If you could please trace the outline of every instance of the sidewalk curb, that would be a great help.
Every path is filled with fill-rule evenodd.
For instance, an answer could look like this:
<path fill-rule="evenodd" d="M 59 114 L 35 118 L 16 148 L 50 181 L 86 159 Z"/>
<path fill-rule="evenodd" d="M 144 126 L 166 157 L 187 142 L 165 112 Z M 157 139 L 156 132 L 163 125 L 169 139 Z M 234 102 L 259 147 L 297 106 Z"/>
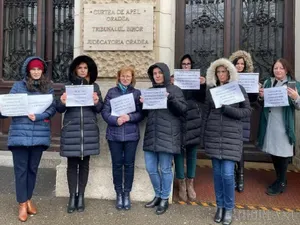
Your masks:
<path fill-rule="evenodd" d="M 51 168 L 56 169 L 56 166 L 60 164 L 61 162 L 61 157 L 58 152 L 49 152 L 45 151 L 43 154 L 40 164 L 39 168 Z M 13 162 L 12 155 L 11 151 L 1 151 L 0 149 L 0 166 L 11 167 L 13 167 Z"/>

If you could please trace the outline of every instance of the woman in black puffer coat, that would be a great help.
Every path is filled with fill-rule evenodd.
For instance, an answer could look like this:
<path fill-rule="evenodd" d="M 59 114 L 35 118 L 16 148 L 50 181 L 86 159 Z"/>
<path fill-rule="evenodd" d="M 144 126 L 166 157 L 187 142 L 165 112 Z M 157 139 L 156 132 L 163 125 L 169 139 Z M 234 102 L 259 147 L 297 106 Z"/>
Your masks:
<path fill-rule="evenodd" d="M 168 199 L 170 194 L 173 181 L 172 164 L 174 154 L 180 154 L 182 145 L 182 118 L 184 118 L 187 108 L 187 104 L 180 88 L 170 83 L 170 72 L 168 66 L 163 63 L 158 63 L 151 66 L 148 70 L 148 75 L 153 85 L 153 88 L 166 88 L 167 94 L 167 109 L 160 109 L 144 110 L 147 120 L 143 146 L 146 168 L 150 178 L 155 194 L 155 196 L 153 200 L 145 205 L 146 208 L 153 208 L 158 205 L 155 213 L 159 215 L 165 213 L 168 208 Z M 141 98 L 141 102 L 143 102 L 143 98 Z"/>
<path fill-rule="evenodd" d="M 216 108 L 210 91 L 209 89 L 206 94 L 206 106 L 207 111 L 203 117 L 204 119 L 204 140 L 205 152 L 212 160 L 216 201 L 218 209 L 215 216 L 214 221 L 220 223 L 222 220 L 224 225 L 231 224 L 234 205 L 234 183 L 234 171 L 235 163 L 241 159 L 243 145 L 242 124 L 242 119 L 250 116 L 251 112 L 251 109 L 247 94 L 242 86 L 239 86 L 245 99 L 245 101 L 229 105 L 224 105 L 220 108 Z M 216 87 L 238 80 L 238 74 L 236 68 L 229 60 L 223 58 L 215 61 L 211 64 L 207 71 L 206 81 L 207 85 L 210 89 Z"/>
<path fill-rule="evenodd" d="M 184 134 L 184 151 L 180 154 L 174 156 L 175 167 L 176 177 L 178 181 L 179 197 L 181 201 L 187 201 L 188 198 L 191 202 L 196 200 L 196 193 L 194 189 L 194 180 L 196 171 L 197 155 L 197 150 L 201 140 L 200 136 L 202 124 L 202 113 L 205 99 L 206 89 L 205 78 L 200 76 L 200 90 L 182 90 L 183 93 L 188 105 L 188 110 L 184 122 L 183 126 Z M 184 70 L 189 70 L 193 68 L 193 62 L 191 57 L 188 53 L 181 58 L 180 63 L 180 68 Z M 186 157 L 186 177 L 184 170 L 184 163 Z"/>
<path fill-rule="evenodd" d="M 66 85 L 93 85 L 94 89 L 93 99 L 94 103 L 94 106 L 78 107 L 66 107 L 66 102 L 67 96 L 65 92 L 63 94 L 57 102 L 56 110 L 60 113 L 64 113 L 63 125 L 61 133 L 61 141 L 60 152 L 61 156 L 68 157 L 67 174 L 70 196 L 67 212 L 72 213 L 77 208 L 78 211 L 84 211 L 84 194 L 86 185 L 88 180 L 90 155 L 98 155 L 100 151 L 99 147 L 99 129 L 96 115 L 101 112 L 103 106 L 103 102 L 100 90 L 98 84 L 95 83 L 98 72 L 97 67 L 93 59 L 85 55 L 81 55 L 74 59 L 70 66 L 69 73 L 69 83 Z M 76 193 L 78 188 L 78 196 Z"/>
<path fill-rule="evenodd" d="M 252 73 L 254 69 L 253 67 L 253 63 L 251 55 L 247 52 L 240 50 L 239 50 L 231 54 L 229 59 L 234 65 L 236 68 L 238 73 Z M 240 161 L 236 163 L 235 172 L 236 190 L 239 192 L 243 192 L 244 188 L 244 150 L 242 153 L 241 159 Z M 253 118 L 254 109 L 251 117 L 244 118 L 242 121 L 243 125 L 243 141 L 245 141 L 249 142 L 250 138 L 251 124 L 252 124 L 257 121 L 251 121 Z M 248 97 L 251 105 L 253 109 L 254 108 L 258 106 L 257 105 L 258 93 L 248 93 Z"/>

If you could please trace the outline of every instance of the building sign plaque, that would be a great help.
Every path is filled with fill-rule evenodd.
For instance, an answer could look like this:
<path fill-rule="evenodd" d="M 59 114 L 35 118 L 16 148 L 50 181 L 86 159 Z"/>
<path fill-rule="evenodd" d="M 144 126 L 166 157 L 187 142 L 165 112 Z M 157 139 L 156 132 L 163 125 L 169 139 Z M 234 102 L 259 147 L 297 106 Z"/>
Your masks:
<path fill-rule="evenodd" d="M 84 50 L 112 51 L 113 50 L 153 50 L 153 4 L 84 4 Z"/>

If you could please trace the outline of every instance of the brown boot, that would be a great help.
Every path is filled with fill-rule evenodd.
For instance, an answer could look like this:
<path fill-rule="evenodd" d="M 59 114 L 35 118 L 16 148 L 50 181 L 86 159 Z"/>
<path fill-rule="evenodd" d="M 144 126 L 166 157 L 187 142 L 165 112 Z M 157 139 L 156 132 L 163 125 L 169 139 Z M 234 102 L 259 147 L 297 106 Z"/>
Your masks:
<path fill-rule="evenodd" d="M 189 200 L 192 201 L 196 201 L 196 193 L 194 189 L 194 179 L 186 179 L 187 192 Z"/>
<path fill-rule="evenodd" d="M 18 217 L 20 221 L 24 222 L 26 221 L 28 217 L 27 210 L 27 202 L 23 202 L 25 203 L 19 203 L 19 215 Z"/>
<path fill-rule="evenodd" d="M 179 194 L 179 198 L 181 202 L 182 201 L 186 202 L 187 200 L 187 195 L 186 184 L 185 179 L 178 179 Z"/>
<path fill-rule="evenodd" d="M 37 214 L 37 210 L 35 205 L 33 204 L 31 200 L 28 200 L 27 203 L 27 210 L 28 214 L 36 215 Z"/>

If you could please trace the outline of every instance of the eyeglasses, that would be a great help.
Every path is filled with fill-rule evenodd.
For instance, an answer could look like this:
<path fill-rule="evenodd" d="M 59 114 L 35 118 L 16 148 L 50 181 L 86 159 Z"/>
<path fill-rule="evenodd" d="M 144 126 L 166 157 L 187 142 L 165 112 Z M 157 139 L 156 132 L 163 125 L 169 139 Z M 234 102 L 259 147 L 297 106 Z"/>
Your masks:
<path fill-rule="evenodd" d="M 184 66 L 188 66 L 192 64 L 190 63 L 183 63 L 180 65 Z"/>
<path fill-rule="evenodd" d="M 120 76 L 120 78 L 125 79 L 129 79 L 133 77 L 131 76 Z"/>

